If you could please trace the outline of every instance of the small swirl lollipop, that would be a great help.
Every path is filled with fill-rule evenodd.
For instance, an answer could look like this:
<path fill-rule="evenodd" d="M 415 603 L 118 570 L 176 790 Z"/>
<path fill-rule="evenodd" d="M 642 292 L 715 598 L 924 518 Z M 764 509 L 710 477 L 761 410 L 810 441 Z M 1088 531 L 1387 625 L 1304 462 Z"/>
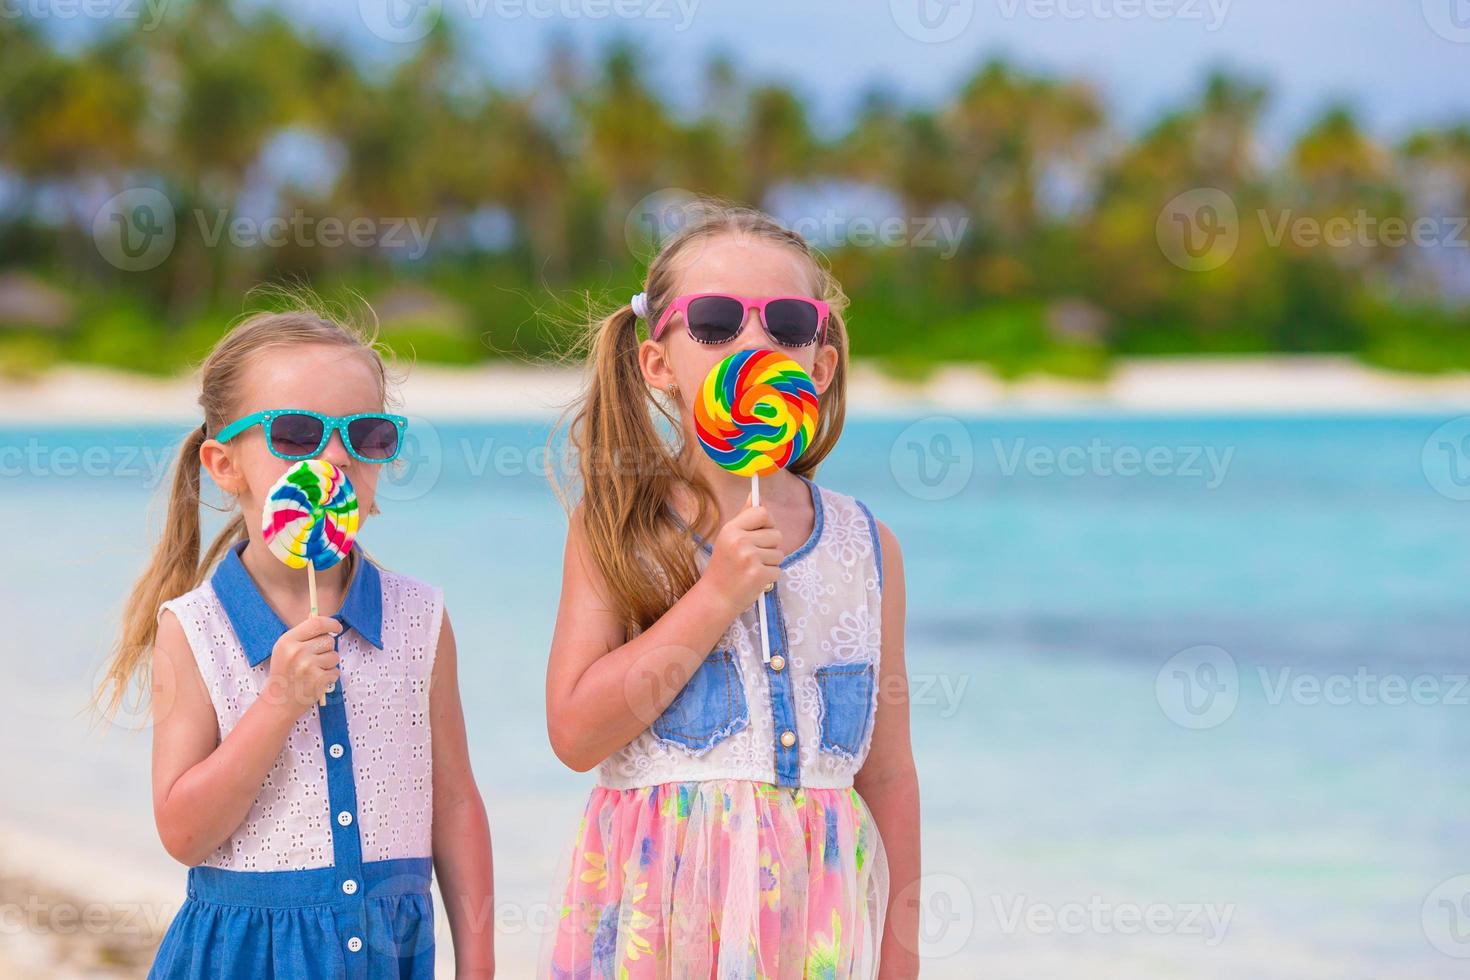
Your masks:
<path fill-rule="evenodd" d="M 327 460 L 311 459 L 297 462 L 271 487 L 264 510 L 262 526 L 264 540 L 272 553 L 290 568 L 307 568 L 311 616 L 319 615 L 315 571 L 328 569 L 344 559 L 351 549 L 359 524 L 359 510 L 356 494 L 345 472 Z"/>
<path fill-rule="evenodd" d="M 359 509 L 354 489 L 345 472 L 326 460 L 310 459 L 296 463 L 271 487 L 265 508 L 262 528 L 265 541 L 274 555 L 289 567 L 325 570 L 340 562 L 350 552 L 359 524 Z"/>
<path fill-rule="evenodd" d="M 751 504 L 760 505 L 759 476 L 785 468 L 801 456 L 814 437 L 818 416 L 818 400 L 813 381 L 796 362 L 768 348 L 733 353 L 710 371 L 694 404 L 696 434 L 703 449 L 719 466 L 736 475 L 751 477 Z M 758 602 L 763 659 L 770 661 L 769 618 L 766 601 Z"/>

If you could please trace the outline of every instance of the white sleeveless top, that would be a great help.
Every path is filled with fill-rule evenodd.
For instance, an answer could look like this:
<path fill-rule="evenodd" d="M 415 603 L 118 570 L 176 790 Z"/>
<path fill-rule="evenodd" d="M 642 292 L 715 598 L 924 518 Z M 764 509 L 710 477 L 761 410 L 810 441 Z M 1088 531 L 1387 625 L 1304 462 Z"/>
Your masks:
<path fill-rule="evenodd" d="M 810 538 L 784 560 L 776 588 L 765 596 L 770 626 L 771 663 L 763 663 L 758 612 L 755 605 L 739 616 L 659 718 L 599 767 L 599 784 L 622 790 L 674 781 L 740 779 L 811 788 L 846 788 L 862 765 L 869 749 L 877 700 L 880 653 L 882 569 L 876 522 L 862 502 L 807 481 L 816 513 Z M 704 543 L 697 556 L 700 569 L 708 562 L 709 547 Z"/>
<path fill-rule="evenodd" d="M 311 706 L 298 719 L 241 826 L 203 862 L 204 866 L 236 871 L 302 870 L 387 859 L 431 857 L 432 779 L 429 684 L 443 616 L 442 590 L 403 575 L 380 569 L 358 552 L 359 564 L 338 617 L 346 627 L 338 639 L 341 680 L 327 696 L 327 707 Z M 218 718 L 220 741 L 230 733 L 266 683 L 272 646 L 287 627 L 266 603 L 238 557 L 243 544 L 229 551 L 207 583 L 159 607 L 173 611 L 183 627 Z"/>

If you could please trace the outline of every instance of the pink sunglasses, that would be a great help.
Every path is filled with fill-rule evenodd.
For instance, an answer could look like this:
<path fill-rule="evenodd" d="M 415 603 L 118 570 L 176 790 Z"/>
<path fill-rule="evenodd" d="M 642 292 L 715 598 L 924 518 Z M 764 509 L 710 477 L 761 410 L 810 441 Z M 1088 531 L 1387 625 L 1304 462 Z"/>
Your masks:
<path fill-rule="evenodd" d="M 714 345 L 729 343 L 741 334 L 749 309 L 758 311 L 763 329 L 776 344 L 790 348 L 804 347 L 823 340 L 830 310 L 827 302 L 799 296 L 750 297 L 718 293 L 705 293 L 677 296 L 659 318 L 649 336 L 657 341 L 673 314 L 682 312 L 690 338 L 700 343 Z"/>

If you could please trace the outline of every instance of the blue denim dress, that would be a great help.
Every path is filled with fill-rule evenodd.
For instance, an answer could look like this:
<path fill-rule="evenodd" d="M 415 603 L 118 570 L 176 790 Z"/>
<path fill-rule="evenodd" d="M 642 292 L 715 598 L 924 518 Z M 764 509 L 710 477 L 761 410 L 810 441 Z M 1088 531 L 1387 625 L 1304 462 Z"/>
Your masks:
<path fill-rule="evenodd" d="M 428 684 L 442 618 L 442 593 L 433 587 L 378 568 L 359 554 L 356 571 L 340 613 L 341 680 L 326 695 L 326 704 L 302 713 L 241 827 L 203 863 L 188 870 L 187 899 L 170 925 L 149 974 L 149 978 L 433 978 L 435 941 L 431 883 L 432 776 L 428 713 Z M 181 621 L 218 716 L 222 741 L 255 700 L 268 675 L 270 650 L 287 627 L 265 601 L 239 558 L 243 545 L 230 551 L 206 584 L 165 604 Z"/>

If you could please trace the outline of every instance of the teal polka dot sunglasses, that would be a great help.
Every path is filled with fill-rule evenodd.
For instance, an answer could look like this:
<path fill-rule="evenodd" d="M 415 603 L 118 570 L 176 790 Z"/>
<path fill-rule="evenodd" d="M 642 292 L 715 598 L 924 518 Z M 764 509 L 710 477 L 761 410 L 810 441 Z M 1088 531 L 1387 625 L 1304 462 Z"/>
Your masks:
<path fill-rule="evenodd" d="M 279 458 L 293 462 L 317 457 L 325 448 L 334 430 L 340 432 L 345 446 L 352 457 L 363 462 L 377 464 L 390 462 L 400 454 L 408 420 L 402 416 L 383 413 L 366 413 L 343 416 L 331 416 L 303 409 L 277 409 L 258 412 L 242 417 L 224 427 L 214 438 L 223 444 L 259 424 L 264 433 L 271 453 Z"/>

